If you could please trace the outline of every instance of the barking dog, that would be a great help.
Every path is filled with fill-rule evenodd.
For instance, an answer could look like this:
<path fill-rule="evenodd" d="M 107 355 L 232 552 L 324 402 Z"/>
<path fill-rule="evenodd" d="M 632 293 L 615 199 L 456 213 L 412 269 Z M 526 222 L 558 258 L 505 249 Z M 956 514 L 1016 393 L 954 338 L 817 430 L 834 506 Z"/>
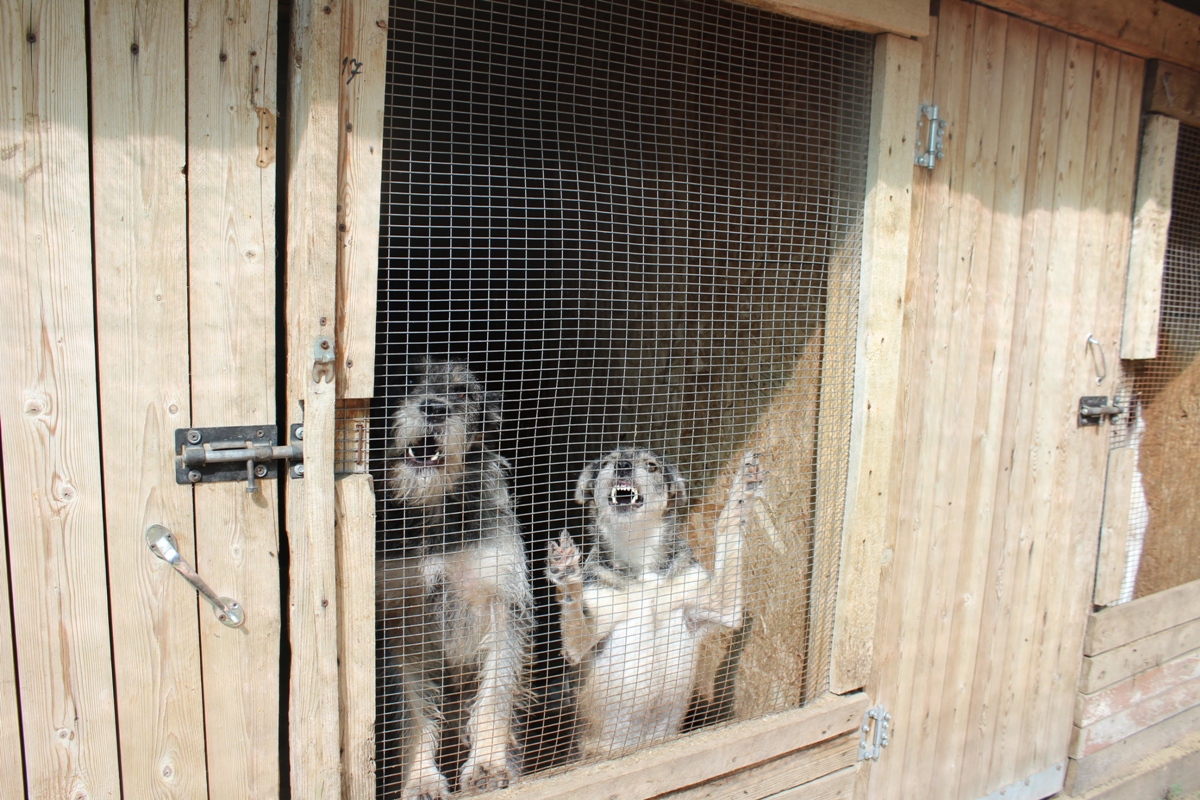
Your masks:
<path fill-rule="evenodd" d="M 741 557 L 743 529 L 751 511 L 750 502 L 761 493 L 761 478 L 756 454 L 746 456 L 716 526 L 714 570 L 709 574 L 693 557 L 680 531 L 679 518 L 686 505 L 686 483 L 673 466 L 650 450 L 620 448 L 593 462 L 580 474 L 575 499 L 590 510 L 591 553 L 581 567 L 579 553 L 566 530 L 550 548 L 548 574 L 560 604 L 564 650 L 569 662 L 582 665 L 579 693 L 582 754 L 611 757 L 666 740 L 679 732 L 691 697 L 702 640 L 720 627 L 738 628 L 742 619 Z"/>
<path fill-rule="evenodd" d="M 388 482 L 389 497 L 402 511 L 401 541 L 388 541 L 400 554 L 377 559 L 378 608 L 385 629 L 399 631 L 385 655 L 398 686 L 401 735 L 402 799 L 441 800 L 449 795 L 449 783 L 437 764 L 445 701 L 469 702 L 468 720 L 460 735 L 469 749 L 458 780 L 461 791 L 482 791 L 505 787 L 518 772 L 514 753 L 514 713 L 523 685 L 532 602 L 522 541 L 509 494 L 506 461 L 484 443 L 499 424 L 498 397 L 485 391 L 465 364 L 427 360 L 412 370 L 406 399 L 393 418 L 390 439 Z M 467 697 L 453 698 L 457 685 L 474 687 Z"/>

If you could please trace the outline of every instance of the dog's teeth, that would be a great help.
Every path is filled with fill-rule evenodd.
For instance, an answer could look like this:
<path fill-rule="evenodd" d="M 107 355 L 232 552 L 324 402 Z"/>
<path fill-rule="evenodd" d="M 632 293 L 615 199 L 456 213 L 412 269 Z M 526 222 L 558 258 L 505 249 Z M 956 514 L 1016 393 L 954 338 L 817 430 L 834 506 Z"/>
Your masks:
<path fill-rule="evenodd" d="M 442 453 L 439 451 L 434 454 L 431 458 L 432 463 L 437 463 L 442 457 Z"/>
<path fill-rule="evenodd" d="M 610 489 L 610 502 L 615 504 L 617 501 L 617 489 L 615 486 Z"/>
<path fill-rule="evenodd" d="M 632 490 L 632 503 L 637 503 L 640 497 L 639 492 L 635 489 Z"/>
<path fill-rule="evenodd" d="M 411 458 L 415 460 L 416 457 L 413 449 L 411 447 L 407 449 L 407 454 L 409 458 Z"/>

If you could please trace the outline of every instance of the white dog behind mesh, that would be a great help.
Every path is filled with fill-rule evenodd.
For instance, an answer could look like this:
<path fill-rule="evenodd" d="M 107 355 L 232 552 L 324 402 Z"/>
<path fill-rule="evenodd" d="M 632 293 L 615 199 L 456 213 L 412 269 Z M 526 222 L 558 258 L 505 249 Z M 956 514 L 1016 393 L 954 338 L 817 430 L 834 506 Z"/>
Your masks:
<path fill-rule="evenodd" d="M 666 740 L 679 732 L 692 694 L 702 640 L 721 627 L 738 628 L 742 623 L 743 592 L 741 568 L 743 531 L 751 512 L 751 502 L 761 495 L 762 483 L 757 454 L 746 455 L 716 526 L 714 568 L 711 574 L 694 559 L 679 526 L 681 511 L 686 508 L 686 485 L 676 469 L 653 451 L 621 447 L 588 465 L 579 478 L 575 500 L 589 508 L 591 552 L 583 564 L 568 532 L 550 546 L 548 574 L 560 604 L 564 650 L 569 662 L 582 665 L 578 694 L 582 755 L 611 757 Z"/>

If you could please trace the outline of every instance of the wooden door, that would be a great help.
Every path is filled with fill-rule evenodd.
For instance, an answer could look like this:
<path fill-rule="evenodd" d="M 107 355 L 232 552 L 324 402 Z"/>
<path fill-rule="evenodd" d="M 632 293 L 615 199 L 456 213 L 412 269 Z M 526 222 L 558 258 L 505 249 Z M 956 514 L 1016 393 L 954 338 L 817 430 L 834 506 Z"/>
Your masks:
<path fill-rule="evenodd" d="M 949 121 L 944 156 L 932 172 L 917 169 L 893 469 L 896 480 L 887 523 L 895 555 L 884 570 L 871 693 L 892 713 L 890 744 L 871 769 L 868 795 L 873 798 L 980 798 L 1006 788 L 1006 800 L 1049 796 L 1062 785 L 1072 722 L 1072 707 L 1095 566 L 1109 428 L 1076 426 L 1079 397 L 1114 393 L 1143 66 L 1140 60 L 979 6 L 944 0 L 933 32 L 926 40 L 920 97 Z M 1098 385 L 1099 354 L 1086 345 L 1090 334 L 1103 346 L 1110 375 Z"/>

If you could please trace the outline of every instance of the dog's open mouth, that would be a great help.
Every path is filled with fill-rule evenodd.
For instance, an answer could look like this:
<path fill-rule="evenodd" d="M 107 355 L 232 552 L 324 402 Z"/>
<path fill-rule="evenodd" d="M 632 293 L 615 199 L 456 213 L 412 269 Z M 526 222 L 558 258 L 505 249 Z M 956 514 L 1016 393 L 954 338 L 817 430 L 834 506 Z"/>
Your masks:
<path fill-rule="evenodd" d="M 622 480 L 617 480 L 612 486 L 609 493 L 609 505 L 620 507 L 635 507 L 643 504 L 643 499 L 641 495 L 631 482 Z"/>
<path fill-rule="evenodd" d="M 409 464 L 414 467 L 421 468 L 434 468 L 442 466 L 444 455 L 439 442 L 433 437 L 426 437 L 420 441 L 409 444 L 406 450 L 406 457 Z"/>

